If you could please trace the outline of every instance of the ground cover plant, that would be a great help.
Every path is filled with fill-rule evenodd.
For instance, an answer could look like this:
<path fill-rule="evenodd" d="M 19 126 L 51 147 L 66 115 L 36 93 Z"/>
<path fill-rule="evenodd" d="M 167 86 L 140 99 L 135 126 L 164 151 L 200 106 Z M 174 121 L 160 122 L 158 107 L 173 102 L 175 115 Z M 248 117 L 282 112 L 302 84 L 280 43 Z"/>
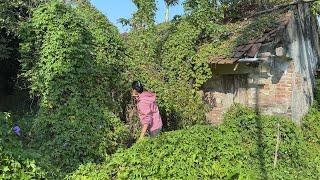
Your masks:
<path fill-rule="evenodd" d="M 32 159 L 29 153 L 26 149 L 23 152 L 22 147 L 21 137 L 17 136 L 12 130 L 12 127 L 14 127 L 14 123 L 9 113 L 0 113 L 0 145 L 0 179 L 44 179 L 46 176 L 46 172 L 37 165 L 34 159 Z"/>
<path fill-rule="evenodd" d="M 257 179 L 315 179 L 320 176 L 319 165 L 319 155 L 314 153 L 320 144 L 309 141 L 305 142 L 306 135 L 305 133 L 306 129 L 297 127 L 294 123 L 285 118 L 269 116 L 260 116 L 252 109 L 241 106 L 235 106 L 226 114 L 224 124 L 218 127 L 210 126 L 194 126 L 187 129 L 166 133 L 160 137 L 139 142 L 129 149 L 115 154 L 100 165 L 90 164 L 81 167 L 68 179 L 78 179 L 82 178 L 97 179 L 142 179 L 146 178 L 163 179 Z M 277 161 L 274 165 L 278 130 L 278 124 L 279 122 L 280 144 L 277 153 Z M 307 132 L 313 135 L 318 134 L 316 130 L 312 130 Z M 306 122 L 306 127 L 318 122 Z"/>

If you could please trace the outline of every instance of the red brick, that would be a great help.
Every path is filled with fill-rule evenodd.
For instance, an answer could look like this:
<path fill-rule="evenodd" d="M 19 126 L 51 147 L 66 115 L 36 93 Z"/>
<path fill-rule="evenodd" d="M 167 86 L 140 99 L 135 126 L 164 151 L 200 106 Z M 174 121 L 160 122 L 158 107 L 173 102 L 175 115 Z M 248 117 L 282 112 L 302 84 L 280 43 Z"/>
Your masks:
<path fill-rule="evenodd" d="M 294 73 L 294 69 L 290 68 L 290 70 L 289 68 L 287 72 L 293 74 Z"/>
<path fill-rule="evenodd" d="M 285 94 L 276 94 L 275 97 L 276 99 L 281 98 L 286 98 L 288 96 Z"/>
<path fill-rule="evenodd" d="M 280 87 L 292 87 L 292 81 L 288 81 L 290 82 L 287 82 L 280 84 Z"/>
<path fill-rule="evenodd" d="M 284 91 L 285 93 L 286 89 L 283 87 L 278 87 L 277 86 L 276 91 Z"/>

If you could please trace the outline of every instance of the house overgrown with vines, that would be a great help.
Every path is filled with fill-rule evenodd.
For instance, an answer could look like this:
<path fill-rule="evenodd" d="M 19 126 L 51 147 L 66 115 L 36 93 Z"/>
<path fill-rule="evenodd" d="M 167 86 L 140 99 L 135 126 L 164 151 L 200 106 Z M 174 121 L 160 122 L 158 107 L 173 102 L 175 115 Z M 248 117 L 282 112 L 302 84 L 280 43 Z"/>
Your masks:
<path fill-rule="evenodd" d="M 312 14 L 310 4 L 306 3 L 302 3 L 293 5 L 281 10 L 273 11 L 271 15 L 266 14 L 255 18 L 238 23 L 234 29 L 244 29 L 237 32 L 246 32 L 247 38 L 233 46 L 233 52 L 226 56 L 212 56 L 210 59 L 213 75 L 202 87 L 203 97 L 206 103 L 210 106 L 211 110 L 207 113 L 207 120 L 214 124 L 218 124 L 222 122 L 222 115 L 235 103 L 240 103 L 255 108 L 264 114 L 283 115 L 290 118 L 294 121 L 299 124 L 302 118 L 308 111 L 314 102 L 313 97 L 315 85 L 315 78 L 319 62 L 320 53 L 318 27 L 317 17 Z M 229 39 L 238 38 L 244 34 L 231 33 Z M 268 22 L 266 16 L 271 16 L 276 18 Z"/>

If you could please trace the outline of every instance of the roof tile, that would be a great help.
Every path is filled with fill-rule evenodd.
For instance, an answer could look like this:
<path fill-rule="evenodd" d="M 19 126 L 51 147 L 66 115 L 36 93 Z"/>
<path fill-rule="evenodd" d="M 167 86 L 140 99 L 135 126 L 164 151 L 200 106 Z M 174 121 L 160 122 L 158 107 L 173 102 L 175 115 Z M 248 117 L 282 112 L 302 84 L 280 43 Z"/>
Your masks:
<path fill-rule="evenodd" d="M 241 58 L 245 53 L 245 51 L 241 52 L 235 52 L 234 56 L 232 57 L 237 58 Z"/>
<path fill-rule="evenodd" d="M 245 45 L 245 47 L 243 49 L 243 51 L 247 51 L 251 48 L 253 44 L 249 44 Z"/>
<path fill-rule="evenodd" d="M 247 46 L 245 45 L 239 45 L 241 46 L 237 46 L 235 50 L 238 51 L 246 51 L 243 49 Z"/>
<path fill-rule="evenodd" d="M 259 50 L 262 45 L 261 43 L 256 43 L 258 44 L 254 44 L 247 53 L 246 55 L 249 57 L 253 57 L 257 54 Z"/>

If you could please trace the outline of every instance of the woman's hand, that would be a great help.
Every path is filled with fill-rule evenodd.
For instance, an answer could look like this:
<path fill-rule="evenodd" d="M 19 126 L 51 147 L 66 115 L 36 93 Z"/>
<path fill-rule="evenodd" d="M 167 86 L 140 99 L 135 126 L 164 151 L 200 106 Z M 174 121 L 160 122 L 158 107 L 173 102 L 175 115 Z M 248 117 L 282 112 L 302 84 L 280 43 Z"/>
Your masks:
<path fill-rule="evenodd" d="M 143 139 L 145 135 L 148 128 L 148 124 L 144 124 L 142 128 L 139 140 Z"/>

